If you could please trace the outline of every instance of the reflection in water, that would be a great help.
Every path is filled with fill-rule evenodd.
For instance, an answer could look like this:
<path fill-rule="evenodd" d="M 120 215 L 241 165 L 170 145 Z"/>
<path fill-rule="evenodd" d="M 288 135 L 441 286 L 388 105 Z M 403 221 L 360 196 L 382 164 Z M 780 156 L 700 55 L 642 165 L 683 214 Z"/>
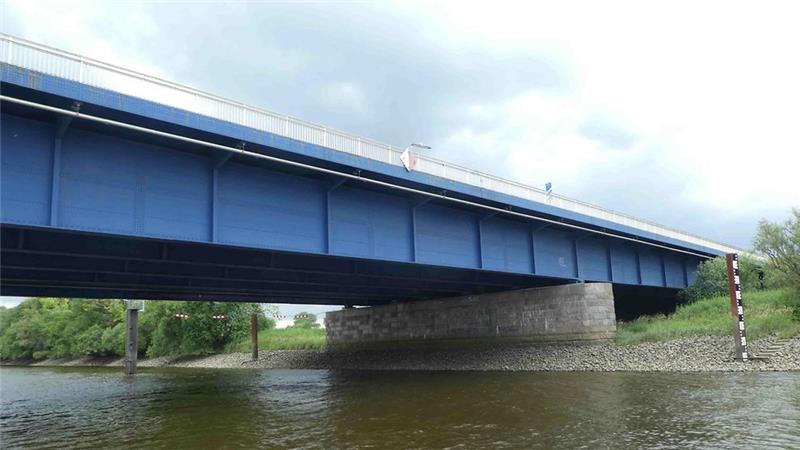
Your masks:
<path fill-rule="evenodd" d="M 640 448 L 645 447 L 800 447 L 800 373 L 692 374 L 447 372 L 402 372 L 150 369 L 126 380 L 116 369 L 14 368 L 0 368 L 0 422 L 3 447 L 168 448 L 330 448 L 375 447 L 381 448 L 478 447 Z"/>

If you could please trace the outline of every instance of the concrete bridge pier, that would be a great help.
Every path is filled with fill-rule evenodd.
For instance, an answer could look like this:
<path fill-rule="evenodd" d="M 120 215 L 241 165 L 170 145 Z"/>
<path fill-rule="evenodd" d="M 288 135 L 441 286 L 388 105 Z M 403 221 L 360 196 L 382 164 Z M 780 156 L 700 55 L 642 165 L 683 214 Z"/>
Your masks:
<path fill-rule="evenodd" d="M 138 316 L 139 310 L 143 309 L 143 300 L 126 300 L 126 341 L 125 348 L 124 369 L 125 375 L 131 375 L 136 374 L 138 354 Z"/>
<path fill-rule="evenodd" d="M 345 309 L 327 313 L 325 320 L 328 344 L 332 349 L 359 346 L 430 343 L 460 341 L 490 342 L 500 340 L 547 341 L 599 340 L 613 338 L 617 329 L 612 285 L 608 283 L 579 283 L 566 285 L 510 291 L 444 299 L 399 303 L 365 308 Z"/>

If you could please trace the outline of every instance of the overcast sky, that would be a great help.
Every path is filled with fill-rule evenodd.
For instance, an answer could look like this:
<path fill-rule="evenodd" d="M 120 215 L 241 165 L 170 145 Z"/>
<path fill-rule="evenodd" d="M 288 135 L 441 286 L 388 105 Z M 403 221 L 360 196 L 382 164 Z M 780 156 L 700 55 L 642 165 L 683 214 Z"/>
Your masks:
<path fill-rule="evenodd" d="M 797 2 L 517 2 L 289 3 L 208 3 L 44 2 L 4 1 L 2 23 L 4 32 L 121 65 L 227 97 L 403 147 L 414 140 L 430 144 L 436 157 L 540 187 L 552 180 L 555 192 L 749 249 L 758 219 L 783 220 L 800 202 L 800 32 Z"/>

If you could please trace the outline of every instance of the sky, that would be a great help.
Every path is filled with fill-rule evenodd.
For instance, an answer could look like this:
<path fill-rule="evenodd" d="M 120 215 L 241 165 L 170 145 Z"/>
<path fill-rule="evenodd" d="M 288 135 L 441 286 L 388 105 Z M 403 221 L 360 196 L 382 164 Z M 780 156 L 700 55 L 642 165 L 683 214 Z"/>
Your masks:
<path fill-rule="evenodd" d="M 403 147 L 412 142 L 425 142 L 435 157 L 538 187 L 550 181 L 555 192 L 746 249 L 750 247 L 759 219 L 786 220 L 791 207 L 800 207 L 800 134 L 797 129 L 800 108 L 800 27 L 795 26 L 800 7 L 796 2 L 680 2 L 502 2 L 229 2 L 43 2 L 3 1 L 0 22 L 4 32 L 151 74 L 242 102 Z"/>

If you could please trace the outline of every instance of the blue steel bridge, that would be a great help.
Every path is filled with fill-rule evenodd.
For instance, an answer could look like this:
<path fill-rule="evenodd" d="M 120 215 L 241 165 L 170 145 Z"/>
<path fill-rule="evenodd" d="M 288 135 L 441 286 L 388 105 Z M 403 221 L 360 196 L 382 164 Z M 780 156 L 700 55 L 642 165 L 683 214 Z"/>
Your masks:
<path fill-rule="evenodd" d="M 707 239 L 420 155 L 412 172 L 401 163 L 401 149 L 239 103 L 77 55 L 4 35 L 0 37 L 2 96 L 2 184 L 0 214 L 2 225 L 1 295 L 100 298 L 234 300 L 273 302 L 368 305 L 579 282 L 612 282 L 617 296 L 671 294 L 693 282 L 699 261 L 737 249 Z"/>

